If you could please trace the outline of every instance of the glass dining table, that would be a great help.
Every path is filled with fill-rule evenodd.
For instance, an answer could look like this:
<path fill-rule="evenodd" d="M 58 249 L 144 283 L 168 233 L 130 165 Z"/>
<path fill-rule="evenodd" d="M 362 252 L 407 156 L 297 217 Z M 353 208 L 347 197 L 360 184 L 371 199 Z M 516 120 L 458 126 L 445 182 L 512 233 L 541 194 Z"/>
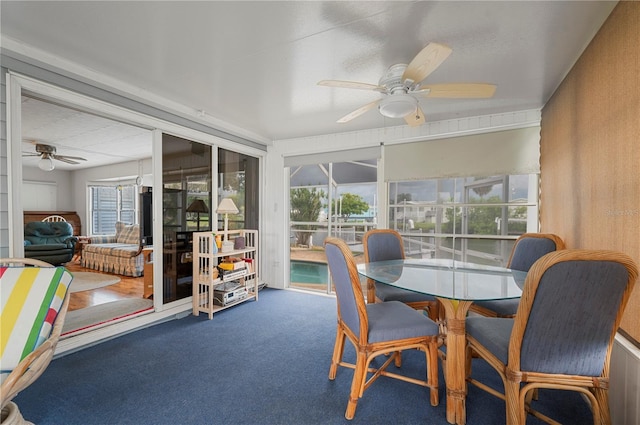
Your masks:
<path fill-rule="evenodd" d="M 465 320 L 469 309 L 474 301 L 487 300 L 499 300 L 517 298 L 521 296 L 526 273 L 505 268 L 457 261 L 448 259 L 404 259 L 365 263 L 357 266 L 359 274 L 378 282 L 419 293 L 435 296 L 440 302 L 444 310 L 446 323 L 446 355 L 443 360 L 443 365 L 446 384 L 446 409 L 447 421 L 452 424 L 464 425 L 466 421 L 466 410 L 465 403 L 467 390 L 465 373 L 466 351 Z"/>

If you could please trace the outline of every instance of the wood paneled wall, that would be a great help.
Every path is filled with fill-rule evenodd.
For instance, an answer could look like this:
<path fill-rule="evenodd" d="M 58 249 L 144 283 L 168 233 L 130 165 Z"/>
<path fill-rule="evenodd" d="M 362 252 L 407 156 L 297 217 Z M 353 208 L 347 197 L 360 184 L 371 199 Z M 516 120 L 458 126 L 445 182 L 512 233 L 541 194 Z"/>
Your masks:
<path fill-rule="evenodd" d="M 640 264 L 640 2 L 623 1 L 619 3 L 558 89 L 542 111 L 541 138 L 541 199 L 540 203 L 541 231 L 555 233 L 562 236 L 568 248 L 609 249 L 625 252 Z M 624 315 L 621 327 L 626 334 L 640 342 L 640 282 L 636 286 Z"/>

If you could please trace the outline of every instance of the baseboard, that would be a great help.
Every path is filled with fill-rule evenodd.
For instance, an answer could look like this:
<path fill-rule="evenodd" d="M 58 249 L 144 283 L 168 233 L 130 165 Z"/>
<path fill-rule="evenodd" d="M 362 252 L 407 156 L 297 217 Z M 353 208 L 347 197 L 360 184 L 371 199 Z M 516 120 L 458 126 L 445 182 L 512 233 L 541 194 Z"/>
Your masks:
<path fill-rule="evenodd" d="M 619 425 L 636 425 L 640 423 L 640 349 L 633 344 L 622 335 L 617 334 L 614 341 L 611 359 L 609 400 L 611 414 L 612 424 Z"/>
<path fill-rule="evenodd" d="M 105 326 L 60 340 L 56 347 L 54 358 L 60 357 L 100 343 L 122 335 L 131 332 L 150 326 L 167 321 L 181 318 L 191 313 L 192 309 L 192 305 L 190 300 L 172 306 L 161 311 L 157 311 L 144 314 Z"/>

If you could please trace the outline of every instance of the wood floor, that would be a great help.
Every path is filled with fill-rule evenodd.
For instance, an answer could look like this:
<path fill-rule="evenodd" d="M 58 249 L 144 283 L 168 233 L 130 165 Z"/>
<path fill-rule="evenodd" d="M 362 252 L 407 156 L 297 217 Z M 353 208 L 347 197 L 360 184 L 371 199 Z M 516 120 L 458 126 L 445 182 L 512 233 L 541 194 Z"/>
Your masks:
<path fill-rule="evenodd" d="M 143 277 L 136 278 L 118 275 L 121 280 L 119 283 L 98 289 L 73 293 L 71 295 L 69 307 L 70 311 L 114 301 L 130 298 L 141 298 L 143 295 Z M 75 272 L 86 271 L 96 273 L 101 273 L 95 270 L 84 268 L 74 261 L 65 264 L 65 267 L 71 272 Z"/>

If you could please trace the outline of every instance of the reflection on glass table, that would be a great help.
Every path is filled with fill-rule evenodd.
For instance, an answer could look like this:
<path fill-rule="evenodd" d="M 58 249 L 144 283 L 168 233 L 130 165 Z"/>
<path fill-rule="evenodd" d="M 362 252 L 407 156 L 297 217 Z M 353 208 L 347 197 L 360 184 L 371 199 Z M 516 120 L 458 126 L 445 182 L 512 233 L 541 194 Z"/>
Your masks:
<path fill-rule="evenodd" d="M 520 298 L 527 273 L 499 267 L 462 262 L 446 259 L 407 259 L 366 263 L 358 265 L 358 272 L 362 275 L 382 283 L 424 294 L 432 295 L 438 298 L 445 312 L 447 353 L 443 361 L 447 391 L 447 422 L 461 425 L 466 422 L 465 400 L 466 396 L 465 367 L 466 342 L 465 337 L 465 319 L 472 301 Z"/>

